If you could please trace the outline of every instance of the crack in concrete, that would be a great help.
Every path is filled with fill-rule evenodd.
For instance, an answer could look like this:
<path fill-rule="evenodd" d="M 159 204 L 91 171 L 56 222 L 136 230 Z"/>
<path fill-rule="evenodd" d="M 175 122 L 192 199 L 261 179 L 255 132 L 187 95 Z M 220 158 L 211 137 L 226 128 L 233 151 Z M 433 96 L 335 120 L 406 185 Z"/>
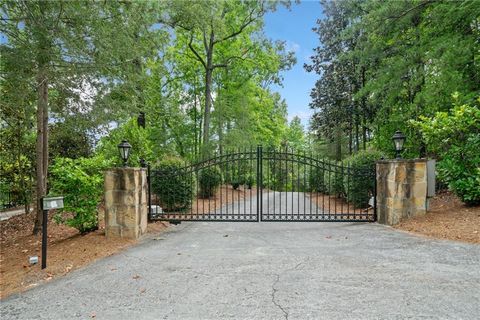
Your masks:
<path fill-rule="evenodd" d="M 280 275 L 275 273 L 276 279 L 272 285 L 272 291 L 271 295 L 272 299 L 272 303 L 283 312 L 285 319 L 288 320 L 288 316 L 289 316 L 288 312 L 276 301 L 275 296 L 275 295 L 278 290 L 275 288 L 276 284 L 280 281 Z"/>
<path fill-rule="evenodd" d="M 276 301 L 276 294 L 278 290 L 276 287 L 280 280 L 281 275 L 286 273 L 290 271 L 296 270 L 302 265 L 310 259 L 308 258 L 303 261 L 297 264 L 295 267 L 287 269 L 282 272 L 278 274 L 273 274 L 276 278 L 274 282 L 271 287 L 272 289 L 271 297 L 272 299 L 272 303 L 283 312 L 285 320 L 288 320 L 289 314 L 287 310 Z"/>

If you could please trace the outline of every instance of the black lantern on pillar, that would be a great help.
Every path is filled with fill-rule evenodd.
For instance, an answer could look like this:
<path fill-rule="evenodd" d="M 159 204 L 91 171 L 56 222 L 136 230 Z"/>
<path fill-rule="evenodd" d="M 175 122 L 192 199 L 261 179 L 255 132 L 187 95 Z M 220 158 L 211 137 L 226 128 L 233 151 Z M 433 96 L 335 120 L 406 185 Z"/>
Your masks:
<path fill-rule="evenodd" d="M 119 150 L 120 154 L 121 157 L 124 163 L 123 166 L 127 168 L 127 164 L 130 153 L 130 149 L 133 147 L 126 141 L 128 140 L 122 140 L 122 142 L 117 146 Z"/>
<path fill-rule="evenodd" d="M 403 151 L 403 147 L 406 139 L 406 137 L 401 131 L 397 130 L 393 136 L 392 139 L 394 143 L 396 154 L 396 159 L 401 159 L 401 152 Z"/>

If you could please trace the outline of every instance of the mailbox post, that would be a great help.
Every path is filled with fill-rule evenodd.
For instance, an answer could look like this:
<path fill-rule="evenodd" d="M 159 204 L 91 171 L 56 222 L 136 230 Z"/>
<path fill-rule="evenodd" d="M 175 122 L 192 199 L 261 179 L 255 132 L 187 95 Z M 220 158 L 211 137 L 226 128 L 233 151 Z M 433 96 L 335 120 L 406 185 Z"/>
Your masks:
<path fill-rule="evenodd" d="M 52 209 L 59 209 L 64 207 L 63 197 L 59 196 L 60 197 L 43 197 L 41 202 L 42 206 L 43 213 L 42 230 L 42 264 L 41 269 L 46 269 L 47 251 L 47 233 L 48 215 L 48 211 Z"/>

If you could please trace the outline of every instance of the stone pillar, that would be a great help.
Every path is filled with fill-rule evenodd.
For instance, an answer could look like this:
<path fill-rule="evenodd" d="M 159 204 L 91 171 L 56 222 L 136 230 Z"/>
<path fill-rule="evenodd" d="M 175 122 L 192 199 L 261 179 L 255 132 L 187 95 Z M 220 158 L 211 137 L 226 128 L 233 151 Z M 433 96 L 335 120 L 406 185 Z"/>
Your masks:
<path fill-rule="evenodd" d="M 146 169 L 142 168 L 115 168 L 105 171 L 105 181 L 104 185 L 105 191 L 105 233 L 108 238 L 120 237 L 125 238 L 137 239 L 146 232 L 147 224 L 147 180 Z"/>
<path fill-rule="evenodd" d="M 401 219 L 425 214 L 427 206 L 427 159 L 419 159 L 405 160 L 401 159 L 399 160 L 386 160 L 378 161 L 376 165 L 377 175 L 377 216 L 378 222 L 383 224 L 392 225 L 399 223 Z"/>

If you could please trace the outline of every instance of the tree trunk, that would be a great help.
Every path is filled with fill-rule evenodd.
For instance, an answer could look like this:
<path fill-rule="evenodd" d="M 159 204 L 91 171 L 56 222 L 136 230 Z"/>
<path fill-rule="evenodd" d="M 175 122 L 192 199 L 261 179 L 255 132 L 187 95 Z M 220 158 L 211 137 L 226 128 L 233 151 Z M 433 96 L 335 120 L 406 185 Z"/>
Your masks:
<path fill-rule="evenodd" d="M 341 138 L 341 129 L 342 128 L 338 127 L 336 129 L 336 133 L 335 142 L 336 140 L 335 149 L 335 157 L 336 161 L 341 161 L 342 157 Z"/>
<path fill-rule="evenodd" d="M 48 122 L 48 85 L 46 71 L 43 65 L 41 66 L 37 78 L 37 92 L 38 96 L 36 117 L 37 115 L 37 128 L 36 151 L 36 218 L 33 231 L 34 234 L 38 234 L 41 229 L 43 217 L 42 213 L 41 198 L 45 195 L 47 186 L 46 179 L 48 164 L 48 146 L 47 148 L 48 140 L 47 128 Z"/>
<path fill-rule="evenodd" d="M 46 25 L 37 25 L 38 31 L 36 34 L 37 52 L 36 56 L 38 69 L 37 78 L 37 110 L 36 114 L 37 118 L 36 157 L 36 217 L 34 225 L 33 233 L 38 234 L 42 226 L 42 213 L 41 198 L 46 195 L 47 189 L 48 159 L 48 66 L 50 61 L 49 51 L 51 50 L 48 35 L 48 31 Z M 48 2 L 39 2 L 40 13 L 44 15 L 47 9 Z"/>
<path fill-rule="evenodd" d="M 206 63 L 205 86 L 205 101 L 203 137 L 202 155 L 205 156 L 209 151 L 209 137 L 210 117 L 212 102 L 211 92 L 212 90 L 212 79 L 214 67 L 213 62 L 214 33 L 211 30 L 209 42 L 206 54 Z"/>
<path fill-rule="evenodd" d="M 209 68 L 207 68 L 206 73 L 205 84 L 206 82 L 205 91 L 205 108 L 204 113 L 203 136 L 203 149 L 202 154 L 204 155 L 208 152 L 209 140 L 210 115 L 211 108 L 212 102 L 211 96 L 212 74 L 212 70 Z"/>

